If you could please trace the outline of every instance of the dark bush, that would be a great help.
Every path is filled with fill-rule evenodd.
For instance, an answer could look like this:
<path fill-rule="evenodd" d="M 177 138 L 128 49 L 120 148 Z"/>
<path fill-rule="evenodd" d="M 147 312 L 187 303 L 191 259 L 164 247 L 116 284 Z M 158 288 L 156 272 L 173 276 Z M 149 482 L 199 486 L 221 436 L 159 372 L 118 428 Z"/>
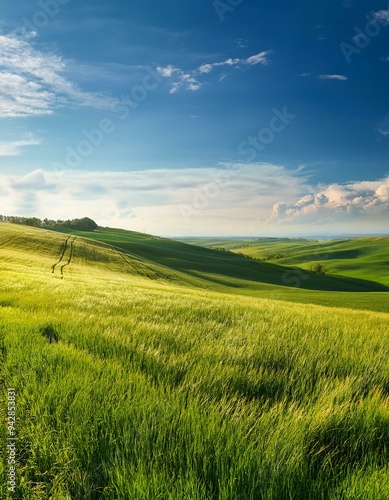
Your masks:
<path fill-rule="evenodd" d="M 93 231 L 98 228 L 98 226 L 95 221 L 87 217 L 83 217 L 85 218 L 79 219 L 69 220 L 63 223 L 63 226 L 69 228 L 82 231 Z"/>
<path fill-rule="evenodd" d="M 310 269 L 313 273 L 314 272 L 319 275 L 325 275 L 326 271 L 327 271 L 324 265 L 318 262 L 311 264 Z"/>
<path fill-rule="evenodd" d="M 42 336 L 43 336 L 51 343 L 53 342 L 58 343 L 59 339 L 59 335 L 55 328 L 50 324 L 46 324 L 40 328 L 40 332 Z"/>

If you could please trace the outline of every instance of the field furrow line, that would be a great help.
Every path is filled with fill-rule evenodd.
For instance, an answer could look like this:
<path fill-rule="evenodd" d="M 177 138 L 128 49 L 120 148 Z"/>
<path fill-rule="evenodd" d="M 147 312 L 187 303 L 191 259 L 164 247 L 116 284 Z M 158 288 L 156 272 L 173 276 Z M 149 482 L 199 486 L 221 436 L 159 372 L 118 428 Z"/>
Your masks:
<path fill-rule="evenodd" d="M 66 252 L 68 244 L 68 242 L 70 238 L 70 236 L 69 236 L 65 239 L 64 243 L 62 247 L 62 251 L 59 259 L 52 267 L 52 273 L 54 273 L 56 268 L 62 261 Z"/>
<path fill-rule="evenodd" d="M 77 237 L 75 235 L 73 239 L 73 240 L 70 241 L 70 251 L 68 260 L 65 264 L 61 266 L 60 273 L 61 271 L 61 276 L 63 279 L 63 272 L 64 268 L 70 265 L 74 256 L 75 247 L 74 243 Z"/>

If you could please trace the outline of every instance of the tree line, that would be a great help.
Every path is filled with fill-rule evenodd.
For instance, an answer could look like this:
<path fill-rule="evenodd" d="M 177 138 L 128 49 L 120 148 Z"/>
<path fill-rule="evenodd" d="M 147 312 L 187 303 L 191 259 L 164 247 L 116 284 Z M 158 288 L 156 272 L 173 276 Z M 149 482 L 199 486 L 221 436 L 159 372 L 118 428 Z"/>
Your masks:
<path fill-rule="evenodd" d="M 10 216 L 0 215 L 0 222 L 6 222 L 47 229 L 62 228 L 60 227 L 83 231 L 92 231 L 98 228 L 97 223 L 91 219 L 87 217 L 74 219 L 70 220 L 63 220 L 41 219 L 36 217 L 32 217 Z"/>

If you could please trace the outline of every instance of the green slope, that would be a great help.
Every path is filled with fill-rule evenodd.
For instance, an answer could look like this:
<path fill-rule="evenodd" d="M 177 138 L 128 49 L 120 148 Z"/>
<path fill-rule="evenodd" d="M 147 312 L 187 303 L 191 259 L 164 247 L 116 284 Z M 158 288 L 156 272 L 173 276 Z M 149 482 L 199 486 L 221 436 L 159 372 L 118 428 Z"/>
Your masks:
<path fill-rule="evenodd" d="M 240 255 L 203 248 L 176 241 L 128 231 L 106 228 L 90 233 L 73 231 L 55 232 L 4 223 L 0 225 L 0 257 L 14 266 L 23 265 L 26 259 L 36 264 L 42 272 L 61 279 L 86 272 L 104 277 L 105 273 L 112 272 L 120 274 L 123 279 L 147 280 L 166 285 L 205 289 L 221 292 L 306 303 L 321 304 L 330 306 L 387 311 L 387 287 L 370 280 L 335 276 L 321 276 L 293 267 L 287 267 L 268 262 L 255 261 Z"/>
<path fill-rule="evenodd" d="M 224 253 L 210 249 L 191 245 L 177 241 L 129 231 L 105 228 L 91 233 L 69 231 L 67 232 L 109 244 L 132 258 L 143 259 L 170 270 L 182 273 L 192 283 L 191 277 L 200 278 L 205 281 L 241 288 L 249 286 L 256 288 L 260 284 L 269 284 L 279 286 L 288 286 L 293 285 L 293 268 L 268 262 L 252 261 L 233 253 Z M 315 273 L 307 272 L 304 279 L 300 280 L 299 287 L 311 290 L 354 291 L 373 291 L 384 290 L 387 288 L 367 279 L 341 278 L 337 276 L 330 276 L 318 277 Z"/>
<path fill-rule="evenodd" d="M 389 285 L 389 237 L 369 237 L 344 240 L 317 241 L 305 239 L 266 238 L 238 239 L 186 239 L 188 243 L 209 247 L 218 246 L 234 252 L 281 265 L 290 266 L 298 266 L 304 269 L 309 269 L 312 263 L 319 262 L 324 264 L 327 269 L 328 274 L 363 279 Z"/>

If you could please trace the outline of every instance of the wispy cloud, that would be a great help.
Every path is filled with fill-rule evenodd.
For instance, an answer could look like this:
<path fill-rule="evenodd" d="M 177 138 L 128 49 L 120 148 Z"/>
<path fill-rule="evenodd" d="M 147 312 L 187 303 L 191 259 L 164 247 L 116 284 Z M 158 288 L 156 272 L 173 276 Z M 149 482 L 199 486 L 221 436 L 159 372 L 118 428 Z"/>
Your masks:
<path fill-rule="evenodd" d="M 236 41 L 237 47 L 240 48 L 247 48 L 248 46 L 248 41 L 246 39 L 242 38 L 238 38 Z"/>
<path fill-rule="evenodd" d="M 311 73 L 307 72 L 296 75 L 299 77 L 311 77 L 316 78 L 322 80 L 333 80 L 344 81 L 348 80 L 348 77 L 344 75 L 336 74 L 327 74 L 315 75 Z"/>
<path fill-rule="evenodd" d="M 335 80 L 344 81 L 348 79 L 348 77 L 344 75 L 334 74 L 322 74 L 324 75 L 319 75 L 319 79 L 324 80 Z"/>
<path fill-rule="evenodd" d="M 22 154 L 24 147 L 37 145 L 41 144 L 41 140 L 36 138 L 31 138 L 26 139 L 13 141 L 4 141 L 0 142 L 0 157 L 9 156 L 16 156 Z"/>
<path fill-rule="evenodd" d="M 57 55 L 52 53 L 39 51 L 34 45 L 31 33 L 26 36 L 22 36 L 13 33 L 6 35 L 0 35 L 0 118 L 7 118 L 49 115 L 58 107 L 71 105 L 104 108 L 112 107 L 117 101 L 102 94 L 82 91 L 77 84 L 66 78 L 67 62 Z"/>
<path fill-rule="evenodd" d="M 214 68 L 222 66 L 230 66 L 249 65 L 253 65 L 260 64 L 265 65 L 269 64 L 269 55 L 272 51 L 264 51 L 249 57 L 245 59 L 237 58 L 234 59 L 230 58 L 224 61 L 220 62 L 210 63 L 201 65 L 198 69 L 200 73 L 210 73 Z"/>
<path fill-rule="evenodd" d="M 241 61 L 238 57 L 234 59 L 230 58 L 222 62 L 210 63 L 209 63 L 201 65 L 198 69 L 199 72 L 204 74 L 210 73 L 214 68 L 222 66 L 234 66 L 238 65 Z"/>
<path fill-rule="evenodd" d="M 380 134 L 385 137 L 389 137 L 389 114 L 387 114 L 384 118 L 379 125 L 378 129 L 377 129 Z"/>
<path fill-rule="evenodd" d="M 199 79 L 205 75 L 211 73 L 216 68 L 222 67 L 226 68 L 239 67 L 243 65 L 252 66 L 259 64 L 265 65 L 269 64 L 269 56 L 272 51 L 264 51 L 244 59 L 240 58 L 229 58 L 221 62 L 205 63 L 193 70 L 185 71 L 172 65 L 169 65 L 165 67 L 158 66 L 157 71 L 162 77 L 172 79 L 170 93 L 172 94 L 177 92 L 181 88 L 192 91 L 199 90 L 203 84 Z"/>

